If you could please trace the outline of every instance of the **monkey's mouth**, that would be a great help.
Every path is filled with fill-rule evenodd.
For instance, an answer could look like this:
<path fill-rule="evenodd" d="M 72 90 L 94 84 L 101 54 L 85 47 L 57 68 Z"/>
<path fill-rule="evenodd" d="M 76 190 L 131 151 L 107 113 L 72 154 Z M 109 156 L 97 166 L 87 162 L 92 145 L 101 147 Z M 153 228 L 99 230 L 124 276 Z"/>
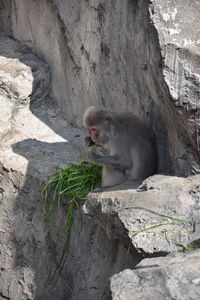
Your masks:
<path fill-rule="evenodd" d="M 99 129 L 95 127 L 91 127 L 93 128 L 90 128 L 90 132 L 91 140 L 95 143 L 97 143 L 97 140 L 99 136 Z"/>

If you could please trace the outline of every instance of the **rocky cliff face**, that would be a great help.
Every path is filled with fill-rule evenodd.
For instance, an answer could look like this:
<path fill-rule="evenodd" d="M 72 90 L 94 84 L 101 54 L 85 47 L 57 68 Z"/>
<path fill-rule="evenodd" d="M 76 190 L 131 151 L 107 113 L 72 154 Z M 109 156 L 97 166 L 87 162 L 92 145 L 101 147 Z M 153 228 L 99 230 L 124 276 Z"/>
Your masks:
<path fill-rule="evenodd" d="M 196 269 L 192 278 L 189 271 L 199 254 L 189 255 L 187 271 L 183 267 L 177 275 L 173 269 L 163 267 L 163 262 L 157 262 L 159 268 L 155 270 L 150 264 L 140 263 L 137 271 L 122 271 L 126 268 L 133 269 L 142 258 L 163 255 L 183 249 L 199 248 L 199 210 L 200 192 L 198 175 L 184 179 L 167 176 L 156 176 L 146 182 L 140 190 L 132 186 L 122 186 L 116 191 L 91 194 L 85 206 L 82 221 L 82 231 L 77 225 L 73 229 L 74 238 L 71 243 L 64 273 L 55 289 L 45 287 L 45 278 L 48 268 L 48 252 L 45 241 L 40 190 L 44 181 L 56 168 L 65 166 L 69 160 L 80 160 L 82 156 L 84 131 L 80 128 L 83 110 L 90 104 L 102 105 L 120 111 L 132 111 L 148 124 L 156 136 L 158 156 L 158 172 L 184 176 L 200 173 L 200 54 L 199 39 L 200 33 L 199 2 L 186 0 L 151 0 L 126 0 L 122 1 L 80 0 L 67 1 L 61 0 L 0 0 L 0 30 L 21 42 L 14 41 L 4 34 L 0 35 L 0 121 L 1 207 L 0 220 L 1 250 L 0 299 L 26 299 L 109 299 L 112 291 L 113 299 L 133 299 L 145 298 L 150 292 L 141 292 L 140 286 L 148 288 L 158 282 L 156 274 L 163 274 L 157 288 L 165 291 L 163 295 L 155 294 L 152 299 L 183 299 L 183 294 L 170 283 L 176 278 L 177 286 L 180 281 L 193 284 L 184 294 L 185 299 L 199 299 L 199 273 Z M 112 277 L 110 290 L 109 277 L 121 271 L 118 275 Z M 177 258 L 177 267 L 184 260 Z M 74 224 L 79 224 L 79 214 Z M 166 281 L 165 277 L 174 279 Z"/>
<path fill-rule="evenodd" d="M 107 106 L 117 110 L 132 110 L 154 129 L 157 139 L 159 158 L 158 171 L 173 171 L 177 174 L 186 175 L 198 169 L 199 151 L 199 40 L 198 1 L 191 5 L 189 0 L 170 1 L 166 3 L 162 1 L 153 1 L 133 0 L 104 2 L 99 0 L 91 1 L 52 1 L 48 0 L 36 1 L 31 0 L 7 1 L 1 0 L 1 16 L 2 30 L 6 31 L 32 49 L 35 53 L 44 58 L 51 68 L 52 90 L 53 96 L 62 108 L 66 117 L 70 123 L 80 125 L 83 111 L 89 104 L 95 104 Z M 169 150 L 171 155 L 172 163 L 169 157 Z"/>

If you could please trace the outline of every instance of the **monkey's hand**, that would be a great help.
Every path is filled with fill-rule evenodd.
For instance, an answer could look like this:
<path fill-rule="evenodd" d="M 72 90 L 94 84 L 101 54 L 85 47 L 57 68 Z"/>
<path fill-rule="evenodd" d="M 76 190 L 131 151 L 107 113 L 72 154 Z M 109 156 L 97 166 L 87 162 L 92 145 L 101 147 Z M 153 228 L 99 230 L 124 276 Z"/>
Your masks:
<path fill-rule="evenodd" d="M 100 165 L 105 166 L 113 167 L 114 168 L 118 169 L 122 171 L 124 171 L 129 168 L 130 163 L 128 162 L 130 161 L 122 160 L 118 155 L 100 154 L 99 154 L 95 151 L 97 150 L 91 149 L 93 150 L 89 150 L 87 154 L 88 159 L 93 161 Z"/>
<path fill-rule="evenodd" d="M 87 154 L 88 159 L 93 161 L 97 161 L 102 157 L 98 154 L 97 154 L 95 150 L 89 150 Z"/>
<path fill-rule="evenodd" d="M 92 140 L 90 136 L 86 136 L 85 139 L 85 146 L 88 147 L 94 146 L 95 144 Z"/>

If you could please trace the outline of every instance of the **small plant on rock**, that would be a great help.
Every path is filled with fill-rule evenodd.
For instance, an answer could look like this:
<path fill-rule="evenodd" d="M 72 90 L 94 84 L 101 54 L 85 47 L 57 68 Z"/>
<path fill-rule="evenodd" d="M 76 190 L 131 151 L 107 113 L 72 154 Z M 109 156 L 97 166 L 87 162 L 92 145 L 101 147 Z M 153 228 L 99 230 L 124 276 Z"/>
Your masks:
<path fill-rule="evenodd" d="M 69 245 L 71 230 L 74 220 L 74 213 L 77 207 L 83 204 L 88 193 L 100 185 L 101 179 L 101 167 L 100 167 L 93 163 L 88 163 L 82 162 L 80 163 L 74 163 L 69 167 L 62 170 L 58 170 L 53 176 L 49 178 L 42 191 L 42 195 L 44 199 L 44 215 L 47 231 L 47 240 L 50 251 L 51 258 L 50 271 L 47 279 L 47 283 L 56 282 L 63 268 L 65 261 L 67 249 Z M 58 228 L 55 221 L 55 216 L 59 209 L 60 204 L 64 201 L 66 204 L 66 217 L 64 226 L 60 225 Z M 62 244 L 59 255 L 58 252 L 57 241 Z"/>

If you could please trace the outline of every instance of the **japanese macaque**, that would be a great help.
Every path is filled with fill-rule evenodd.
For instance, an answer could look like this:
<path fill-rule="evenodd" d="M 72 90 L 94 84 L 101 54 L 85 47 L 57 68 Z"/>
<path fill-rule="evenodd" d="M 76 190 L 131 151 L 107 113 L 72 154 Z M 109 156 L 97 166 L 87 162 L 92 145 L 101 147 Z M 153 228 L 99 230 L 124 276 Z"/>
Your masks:
<path fill-rule="evenodd" d="M 102 186 L 113 186 L 130 180 L 135 181 L 140 181 L 155 173 L 156 163 L 156 152 L 154 143 L 150 129 L 144 126 L 140 120 L 137 117 L 130 113 L 117 113 L 103 109 L 99 109 L 91 105 L 84 113 L 83 120 L 84 126 L 89 130 L 89 135 L 85 139 L 85 143 L 87 147 L 87 153 L 88 159 L 93 161 L 98 164 L 103 166 L 102 175 Z M 100 147 L 102 151 L 99 153 L 98 148 Z"/>

